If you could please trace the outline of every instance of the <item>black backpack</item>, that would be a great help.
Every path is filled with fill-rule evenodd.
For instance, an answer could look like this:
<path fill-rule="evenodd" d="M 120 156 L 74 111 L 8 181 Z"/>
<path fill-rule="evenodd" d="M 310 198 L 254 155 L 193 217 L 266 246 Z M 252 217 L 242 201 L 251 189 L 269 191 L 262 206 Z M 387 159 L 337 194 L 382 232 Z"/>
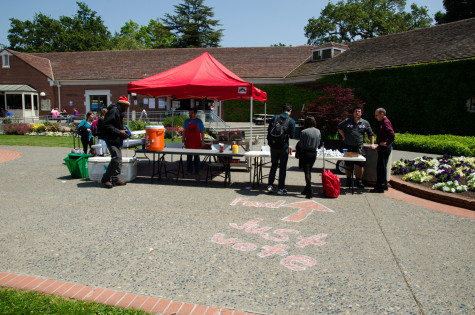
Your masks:
<path fill-rule="evenodd" d="M 269 127 L 269 131 L 267 137 L 268 143 L 271 148 L 276 149 L 280 149 L 284 148 L 287 139 L 289 134 L 290 117 L 285 117 L 278 115 L 272 122 Z"/>

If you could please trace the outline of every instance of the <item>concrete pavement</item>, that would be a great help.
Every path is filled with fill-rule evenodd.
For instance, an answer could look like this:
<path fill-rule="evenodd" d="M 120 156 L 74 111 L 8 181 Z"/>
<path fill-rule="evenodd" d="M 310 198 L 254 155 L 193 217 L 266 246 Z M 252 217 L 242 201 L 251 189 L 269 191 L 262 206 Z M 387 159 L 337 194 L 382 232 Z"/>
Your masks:
<path fill-rule="evenodd" d="M 177 182 L 166 179 L 149 184 L 150 165 L 145 161 L 139 161 L 137 180 L 127 186 L 104 189 L 97 183 L 84 179 L 72 179 L 62 160 L 71 149 L 58 148 L 1 146 L 0 148 L 21 152 L 21 157 L 0 163 L 0 272 L 33 276 L 86 286 L 208 307 L 204 312 L 224 313 L 236 310 L 267 314 L 370 313 L 453 313 L 470 314 L 475 312 L 473 264 L 474 258 L 474 220 L 429 209 L 384 195 L 357 192 L 353 196 L 345 188 L 338 199 L 329 199 L 319 196 L 309 201 L 299 194 L 303 187 L 303 174 L 296 166 L 296 160 L 290 160 L 287 181 L 289 196 L 267 195 L 263 187 L 249 191 L 249 173 L 233 172 L 231 187 L 224 188 L 220 178 L 206 186 L 202 177 L 194 177 Z M 321 176 L 314 172 L 315 193 L 321 191 Z"/>

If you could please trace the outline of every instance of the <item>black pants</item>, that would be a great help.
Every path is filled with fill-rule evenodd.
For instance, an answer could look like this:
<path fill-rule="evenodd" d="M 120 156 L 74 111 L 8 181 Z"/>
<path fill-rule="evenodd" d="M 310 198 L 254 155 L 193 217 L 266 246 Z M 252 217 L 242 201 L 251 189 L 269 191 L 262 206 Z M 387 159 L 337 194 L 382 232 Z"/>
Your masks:
<path fill-rule="evenodd" d="M 306 185 L 304 190 L 308 193 L 306 194 L 311 194 L 312 191 L 311 186 L 311 174 L 313 166 L 316 160 L 316 152 L 314 151 L 303 151 L 299 160 L 299 163 L 303 169 L 305 178 Z"/>
<path fill-rule="evenodd" d="M 88 148 L 89 146 L 92 150 L 92 145 L 94 145 L 94 139 L 93 137 L 89 138 L 88 136 L 86 137 L 81 137 L 81 141 L 83 146 L 84 153 L 87 154 L 88 152 Z"/>
<path fill-rule="evenodd" d="M 375 188 L 378 189 L 382 189 L 380 190 L 386 189 L 388 185 L 387 182 L 387 168 L 388 160 L 392 150 L 392 146 L 391 144 L 387 146 L 383 146 L 379 145 L 377 148 L 378 153 L 377 166 L 377 182 Z"/>
<path fill-rule="evenodd" d="M 286 172 L 288 159 L 289 155 L 289 148 L 290 147 L 286 146 L 282 149 L 275 149 L 271 148 L 271 169 L 270 169 L 268 185 L 273 185 L 276 176 L 277 168 L 279 168 L 278 189 L 284 189 L 285 187 Z"/>
<path fill-rule="evenodd" d="M 121 172 L 122 162 L 122 155 L 120 147 L 118 146 L 111 145 L 110 143 L 107 143 L 107 147 L 109 151 L 111 156 L 111 160 L 107 169 L 103 176 L 102 180 L 103 184 L 105 182 L 109 182 L 114 183 L 117 181 L 118 177 Z"/>

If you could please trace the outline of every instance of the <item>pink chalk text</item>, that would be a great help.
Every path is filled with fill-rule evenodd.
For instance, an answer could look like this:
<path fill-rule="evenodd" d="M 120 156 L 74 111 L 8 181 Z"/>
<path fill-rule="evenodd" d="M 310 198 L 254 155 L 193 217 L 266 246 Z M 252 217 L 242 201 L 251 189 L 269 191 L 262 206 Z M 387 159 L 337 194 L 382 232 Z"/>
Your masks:
<path fill-rule="evenodd" d="M 322 205 L 315 201 L 311 200 L 293 203 L 287 204 L 282 200 L 275 202 L 269 202 L 269 203 L 254 201 L 250 201 L 246 198 L 237 198 L 229 205 L 234 206 L 240 204 L 250 207 L 264 207 L 271 208 L 288 207 L 299 208 L 296 212 L 286 217 L 282 218 L 283 221 L 300 222 L 306 219 L 312 212 L 316 211 L 329 212 L 333 212 L 332 210 Z"/>
<path fill-rule="evenodd" d="M 290 270 L 295 271 L 302 271 L 309 267 L 313 266 L 317 263 L 312 257 L 301 255 L 289 255 L 290 246 L 283 243 L 291 241 L 289 235 L 295 234 L 296 235 L 300 234 L 300 231 L 293 229 L 276 229 L 271 233 L 265 233 L 273 228 L 268 226 L 260 227 L 259 223 L 263 221 L 260 217 L 241 224 L 233 223 L 229 223 L 232 228 L 243 231 L 250 234 L 256 234 L 267 240 L 275 242 L 280 244 L 263 246 L 257 254 L 258 257 L 263 258 L 278 256 L 284 257 L 279 263 Z M 211 242 L 223 245 L 232 245 L 232 248 L 239 251 L 248 252 L 256 250 L 257 246 L 252 243 L 244 242 L 237 238 L 225 238 L 224 233 L 217 233 L 211 238 Z M 326 243 L 321 239 L 326 238 L 327 234 L 322 233 L 308 237 L 302 236 L 298 236 L 297 241 L 294 246 L 297 248 L 304 248 L 308 246 L 322 246 Z"/>

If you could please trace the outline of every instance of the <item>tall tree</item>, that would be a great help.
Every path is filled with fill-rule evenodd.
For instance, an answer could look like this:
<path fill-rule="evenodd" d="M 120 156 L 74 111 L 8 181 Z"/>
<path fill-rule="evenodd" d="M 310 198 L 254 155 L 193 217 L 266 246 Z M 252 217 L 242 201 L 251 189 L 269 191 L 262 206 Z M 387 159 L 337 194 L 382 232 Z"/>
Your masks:
<path fill-rule="evenodd" d="M 10 48 L 20 51 L 27 52 L 48 52 L 59 51 L 59 43 L 58 39 L 64 30 L 60 22 L 40 13 L 34 15 L 33 21 L 25 20 L 27 21 L 21 21 L 17 19 L 11 18 L 11 26 L 8 37 L 10 44 Z"/>
<path fill-rule="evenodd" d="M 80 2 L 76 2 L 79 8 L 76 15 L 72 18 L 63 16 L 60 17 L 60 21 L 65 30 L 60 37 L 63 51 L 91 51 L 104 50 L 109 48 L 111 35 L 107 28 L 104 24 L 100 16 L 97 16 L 97 12 L 90 9 L 88 7 L 85 3 Z"/>
<path fill-rule="evenodd" d="M 177 40 L 173 34 L 158 20 L 151 19 L 148 26 L 142 26 L 131 20 L 122 27 L 120 33 L 116 33 L 112 39 L 112 49 L 128 50 L 137 49 L 149 49 L 173 47 Z"/>
<path fill-rule="evenodd" d="M 428 14 L 427 7 L 419 7 L 413 3 L 411 6 L 411 12 L 405 12 L 404 8 L 406 4 L 405 0 L 341 0 L 335 4 L 329 2 L 325 8 L 321 11 L 319 18 L 310 18 L 307 25 L 304 28 L 307 39 L 307 43 L 311 45 L 319 45 L 328 42 L 348 42 L 360 39 L 364 39 L 430 26 L 432 21 Z"/>
<path fill-rule="evenodd" d="M 110 43 L 110 33 L 99 16 L 97 16 L 97 12 L 90 10 L 85 3 L 76 2 L 79 8 L 76 15 L 72 17 L 61 16 L 59 20 L 53 19 L 41 13 L 35 14 L 33 21 L 23 21 L 13 18 L 10 19 L 11 23 L 8 38 L 10 42 L 10 48 L 20 51 L 29 52 L 75 51 L 80 51 L 103 50 L 108 48 Z"/>
<path fill-rule="evenodd" d="M 204 0 L 183 0 L 183 3 L 174 6 L 175 8 L 175 15 L 165 14 L 165 18 L 162 19 L 165 25 L 178 39 L 176 46 L 181 48 L 190 47 L 219 47 L 219 44 L 223 35 L 223 29 L 214 30 L 215 27 L 220 26 L 219 20 L 213 20 L 214 14 L 213 9 L 203 4 Z"/>
<path fill-rule="evenodd" d="M 438 11 L 435 15 L 435 19 L 437 24 L 442 24 L 474 17 L 475 17 L 475 0 L 443 0 L 443 5 L 446 11 L 445 13 Z"/>

